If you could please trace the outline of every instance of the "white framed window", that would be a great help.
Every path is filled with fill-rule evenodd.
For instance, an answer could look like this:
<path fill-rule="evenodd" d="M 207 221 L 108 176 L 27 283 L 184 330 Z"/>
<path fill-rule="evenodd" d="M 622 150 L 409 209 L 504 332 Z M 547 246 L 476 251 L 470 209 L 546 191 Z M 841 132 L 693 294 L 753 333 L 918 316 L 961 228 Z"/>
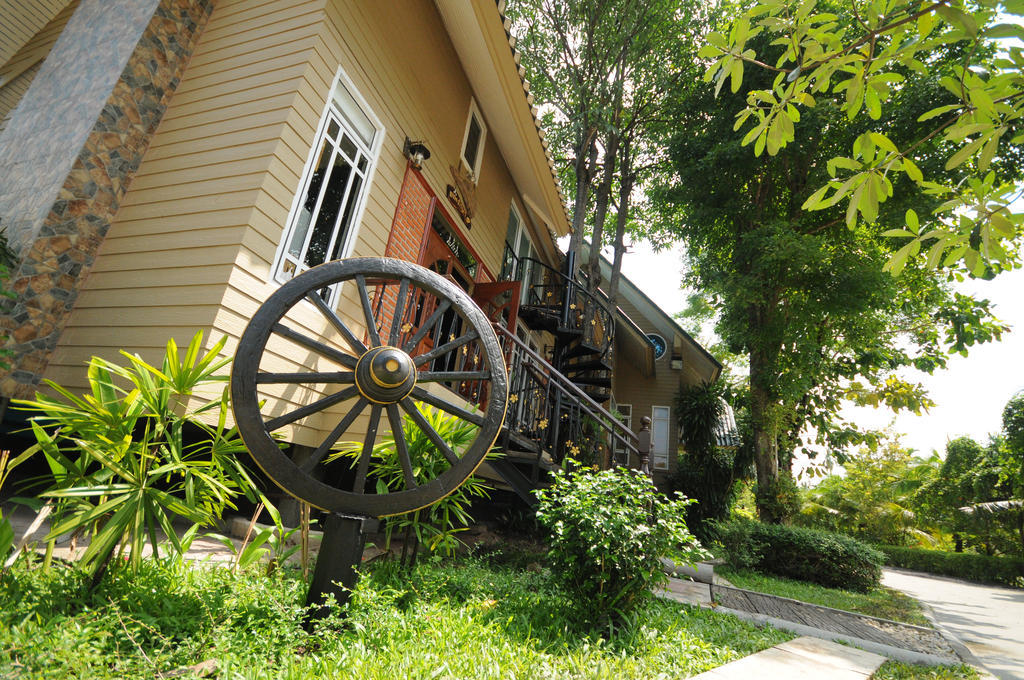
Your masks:
<path fill-rule="evenodd" d="M 530 260 L 536 258 L 537 253 L 533 245 L 524 221 L 514 203 L 511 203 L 506 238 L 506 246 L 501 276 L 501 280 L 520 280 L 523 284 L 521 291 L 521 304 L 526 303 L 528 293 L 527 286 L 529 282 L 532 265 Z"/>
<path fill-rule="evenodd" d="M 651 465 L 653 470 L 669 471 L 669 443 L 670 421 L 670 408 L 666 406 L 652 406 L 651 445 Z"/>
<path fill-rule="evenodd" d="M 487 130 L 475 100 L 471 99 L 461 150 L 461 160 L 471 172 L 475 183 L 479 176 L 480 166 L 486 140 Z"/>
<path fill-rule="evenodd" d="M 617 417 L 626 429 L 632 431 L 632 405 L 624 403 L 613 403 L 612 408 L 613 415 L 617 411 Z M 625 443 L 615 438 L 613 449 L 615 453 L 615 460 L 624 464 L 629 463 L 626 459 L 628 455 Z"/>
<path fill-rule="evenodd" d="M 347 256 L 352 248 L 384 135 L 384 128 L 344 73 L 339 69 L 322 117 L 289 218 L 273 269 L 273 279 L 282 283 L 314 266 Z M 337 291 L 333 289 L 321 293 L 330 304 L 334 305 Z"/>

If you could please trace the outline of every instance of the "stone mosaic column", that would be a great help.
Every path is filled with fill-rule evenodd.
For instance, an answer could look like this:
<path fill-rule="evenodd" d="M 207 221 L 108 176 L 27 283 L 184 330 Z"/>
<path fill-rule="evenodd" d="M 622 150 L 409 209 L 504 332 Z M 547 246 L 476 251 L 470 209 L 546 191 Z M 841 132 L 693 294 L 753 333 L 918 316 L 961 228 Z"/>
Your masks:
<path fill-rule="evenodd" d="M 0 224 L 18 258 L 8 285 L 17 296 L 0 304 L 0 330 L 7 338 L 10 369 L 0 375 L 0 397 L 29 397 L 35 392 L 76 300 L 77 294 L 185 69 L 212 9 L 213 0 L 82 0 L 0 135 Z"/>

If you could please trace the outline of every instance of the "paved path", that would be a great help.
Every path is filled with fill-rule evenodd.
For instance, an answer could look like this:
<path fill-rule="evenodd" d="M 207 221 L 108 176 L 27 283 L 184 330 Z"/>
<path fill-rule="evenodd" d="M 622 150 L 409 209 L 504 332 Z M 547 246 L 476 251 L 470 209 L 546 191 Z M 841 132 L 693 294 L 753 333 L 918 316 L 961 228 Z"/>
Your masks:
<path fill-rule="evenodd" d="M 823 680 L 867 680 L 886 659 L 882 656 L 833 642 L 810 637 L 800 637 L 695 676 L 694 680 Z"/>
<path fill-rule="evenodd" d="M 930 606 L 938 623 L 962 641 L 991 674 L 1003 679 L 1024 680 L 1024 590 L 1020 590 L 984 585 L 903 570 L 884 569 L 882 581 L 883 585 L 900 590 Z"/>

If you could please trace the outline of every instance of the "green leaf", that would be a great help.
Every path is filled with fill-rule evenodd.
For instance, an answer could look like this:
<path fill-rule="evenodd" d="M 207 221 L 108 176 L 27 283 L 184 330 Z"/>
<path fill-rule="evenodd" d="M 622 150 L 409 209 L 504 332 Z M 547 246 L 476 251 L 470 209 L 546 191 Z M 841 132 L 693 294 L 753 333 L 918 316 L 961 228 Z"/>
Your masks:
<path fill-rule="evenodd" d="M 916 164 L 908 158 L 904 157 L 902 160 L 902 166 L 909 179 L 916 182 L 921 182 L 924 178 L 923 174 Z"/>
<path fill-rule="evenodd" d="M 976 152 L 981 146 L 983 139 L 977 139 L 959 149 L 953 156 L 949 158 L 945 166 L 945 170 L 950 170 L 955 168 L 962 164 Z"/>
<path fill-rule="evenodd" d="M 907 209 L 905 216 L 905 222 L 907 229 L 916 234 L 918 234 L 920 230 L 920 222 L 917 213 L 912 209 Z"/>

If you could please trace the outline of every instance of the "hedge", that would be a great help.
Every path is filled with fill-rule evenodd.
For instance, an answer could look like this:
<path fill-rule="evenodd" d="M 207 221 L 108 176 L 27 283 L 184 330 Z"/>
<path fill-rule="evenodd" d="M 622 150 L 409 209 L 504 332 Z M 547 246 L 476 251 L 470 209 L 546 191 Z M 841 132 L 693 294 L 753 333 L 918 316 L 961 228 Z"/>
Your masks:
<path fill-rule="evenodd" d="M 968 553 L 958 553 L 882 545 L 874 546 L 885 555 L 887 565 L 902 568 L 986 583 L 1000 584 L 1024 589 L 1024 559 Z"/>
<path fill-rule="evenodd" d="M 867 544 L 846 535 L 807 528 L 768 524 L 746 520 L 739 520 L 715 525 L 720 540 L 730 564 L 738 568 L 749 568 L 789 578 L 816 583 L 829 587 L 860 591 L 866 591 L 879 585 L 884 555 Z"/>

